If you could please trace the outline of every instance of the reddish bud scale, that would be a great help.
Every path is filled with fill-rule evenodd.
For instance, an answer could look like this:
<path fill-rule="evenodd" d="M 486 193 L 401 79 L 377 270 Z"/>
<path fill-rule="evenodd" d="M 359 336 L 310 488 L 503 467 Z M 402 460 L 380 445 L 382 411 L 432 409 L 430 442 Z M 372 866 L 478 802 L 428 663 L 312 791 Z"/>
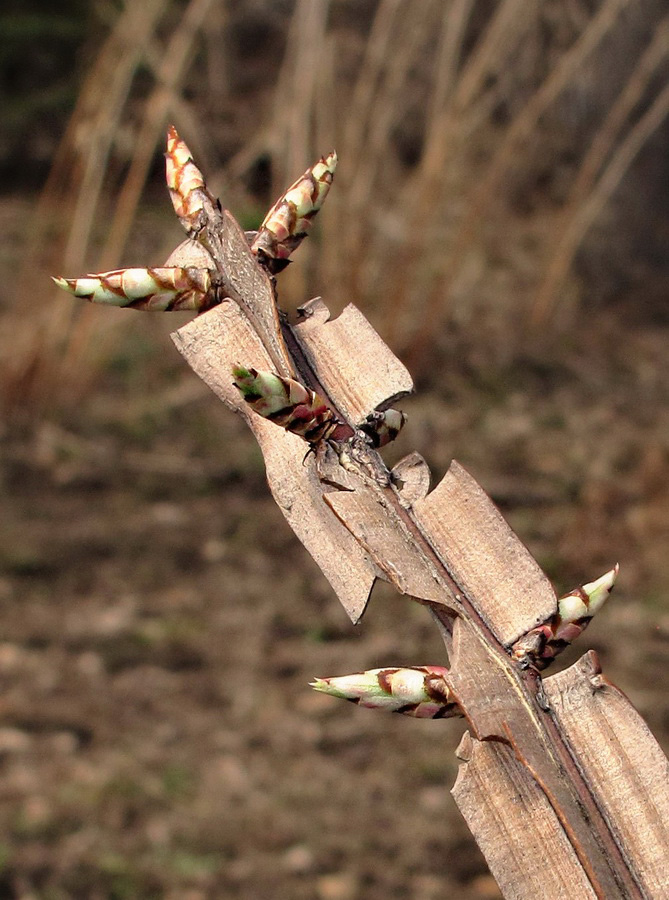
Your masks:
<path fill-rule="evenodd" d="M 204 203 L 207 198 L 215 202 L 207 190 L 202 173 L 194 163 L 191 152 L 185 143 L 179 136 L 174 126 L 170 125 L 167 132 L 166 179 L 170 195 L 175 211 L 188 233 L 195 228 L 204 209 Z"/>
<path fill-rule="evenodd" d="M 219 303 L 211 284 L 211 274 L 209 269 L 173 267 L 154 268 L 126 268 L 72 279 L 54 278 L 56 284 L 73 295 L 91 302 L 150 311 L 194 310 L 201 312 Z"/>
<path fill-rule="evenodd" d="M 279 199 L 268 213 L 260 227 L 250 248 L 262 259 L 272 273 L 277 273 L 287 265 L 288 259 L 307 234 L 313 219 L 321 207 L 330 188 L 337 162 L 336 153 L 332 152 L 307 170 Z"/>
<path fill-rule="evenodd" d="M 232 369 L 235 379 L 233 383 L 241 392 L 245 400 L 255 412 L 289 431 L 298 435 L 311 444 L 315 444 L 330 437 L 340 424 L 332 411 L 320 396 L 294 380 L 254 369 L 237 366 Z"/>
<path fill-rule="evenodd" d="M 617 563 L 614 568 L 598 579 L 575 589 L 559 599 L 557 611 L 551 619 L 533 629 L 516 642 L 512 649 L 512 656 L 518 661 L 532 665 L 542 671 L 581 634 L 609 596 L 619 572 Z"/>

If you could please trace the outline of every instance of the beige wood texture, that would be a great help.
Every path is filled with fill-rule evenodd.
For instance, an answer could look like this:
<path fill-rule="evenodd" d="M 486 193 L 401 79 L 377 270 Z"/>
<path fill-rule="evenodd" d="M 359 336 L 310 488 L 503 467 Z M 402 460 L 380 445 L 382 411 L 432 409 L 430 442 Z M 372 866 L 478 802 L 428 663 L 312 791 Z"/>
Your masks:
<path fill-rule="evenodd" d="M 175 266 L 182 267 L 191 267 L 215 269 L 215 264 L 209 252 L 198 242 L 191 239 L 187 239 L 180 244 L 172 252 L 164 264 L 167 267 Z"/>
<path fill-rule="evenodd" d="M 602 675 L 596 654 L 591 651 L 583 656 L 574 666 L 544 681 L 545 693 L 559 725 L 578 754 L 578 763 L 596 790 L 602 806 L 615 831 L 627 857 L 652 900 L 669 899 L 669 763 L 646 724 L 624 695 Z"/>
<path fill-rule="evenodd" d="M 557 608 L 557 599 L 548 579 L 479 485 L 457 462 L 453 461 L 442 481 L 426 498 L 414 504 L 414 516 L 421 529 L 428 535 L 450 574 L 465 592 L 481 616 L 503 644 L 509 647 L 522 635 L 551 616 Z"/>
<path fill-rule="evenodd" d="M 221 215 L 216 244 L 217 254 L 223 262 L 218 268 L 224 272 L 224 296 L 230 296 L 243 311 L 266 347 L 269 359 L 265 366 L 284 376 L 295 377 L 295 368 L 281 337 L 281 328 L 272 286 L 268 276 L 258 265 L 255 257 L 251 252 L 243 231 L 229 211 L 225 209 Z M 180 244 L 170 255 L 165 265 L 190 266 L 217 269 L 216 264 L 210 252 L 197 241 L 188 239 Z"/>
<path fill-rule="evenodd" d="M 458 756 L 463 760 L 452 793 L 490 868 L 506 900 L 589 900 L 596 896 L 558 818 L 540 788 L 517 759 L 512 748 L 500 742 L 479 742 L 466 733 L 458 750 Z"/>
<path fill-rule="evenodd" d="M 627 900 L 631 898 L 666 898 L 669 889 L 668 794 L 667 760 L 628 700 L 597 674 L 596 654 L 589 654 L 576 666 L 543 682 L 544 700 L 538 705 L 528 703 L 526 694 L 520 689 L 525 675 L 513 667 L 468 624 L 459 618 L 454 627 L 449 681 L 475 732 L 464 754 L 478 765 L 462 767 L 453 794 L 506 897 L 580 898 L 592 896 L 577 890 L 583 879 L 601 900 Z M 545 862 L 531 864 L 537 828 L 543 833 Z M 559 878 L 574 882 L 575 887 L 566 892 Z M 535 869 L 548 880 L 540 891 Z"/>
<path fill-rule="evenodd" d="M 323 502 L 323 488 L 317 476 L 313 455 L 303 462 L 308 448 L 304 441 L 250 411 L 232 382 L 231 367 L 237 363 L 262 369 L 272 368 L 268 355 L 249 321 L 234 303 L 228 302 L 193 320 L 172 335 L 174 343 L 194 370 L 217 395 L 231 408 L 245 416 L 261 447 L 265 461 L 269 486 L 278 505 L 298 537 L 313 557 L 332 586 L 351 619 L 356 622 L 364 611 L 375 577 L 375 569 L 363 549 Z"/>
<path fill-rule="evenodd" d="M 392 469 L 393 477 L 400 485 L 400 495 L 403 505 L 409 508 L 427 495 L 429 490 L 431 477 L 429 468 L 423 457 L 419 453 L 414 451 L 399 461 Z"/>
<path fill-rule="evenodd" d="M 413 390 L 413 382 L 408 371 L 387 346 L 360 311 L 352 304 L 346 307 L 337 319 L 329 320 L 328 308 L 318 299 L 302 308 L 309 316 L 292 329 L 316 375 L 336 407 L 340 409 L 350 423 L 359 424 L 375 409 L 384 409 Z"/>
<path fill-rule="evenodd" d="M 227 279 L 232 287 L 237 301 L 263 342 L 274 365 L 274 371 L 284 376 L 295 377 L 295 371 L 293 363 L 285 348 L 281 335 L 281 329 L 273 289 L 268 275 L 258 265 L 255 257 L 240 226 L 228 210 L 224 210 L 222 219 L 221 244 Z"/>
<path fill-rule="evenodd" d="M 326 502 L 365 549 L 389 582 L 395 585 L 401 593 L 458 609 L 459 605 L 451 593 L 436 577 L 436 570 L 420 552 L 405 526 L 389 507 L 381 503 L 375 494 L 364 485 L 360 490 L 332 492 L 325 495 Z"/>

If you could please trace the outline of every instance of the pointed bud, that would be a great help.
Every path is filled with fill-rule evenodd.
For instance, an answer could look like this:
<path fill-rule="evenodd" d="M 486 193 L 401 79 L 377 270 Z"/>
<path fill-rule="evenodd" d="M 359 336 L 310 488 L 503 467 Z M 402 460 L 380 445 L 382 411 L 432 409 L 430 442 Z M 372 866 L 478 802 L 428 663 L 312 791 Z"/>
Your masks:
<path fill-rule="evenodd" d="M 613 568 L 598 579 L 573 590 L 559 599 L 557 611 L 547 622 L 533 629 L 516 642 L 512 650 L 512 656 L 523 664 L 532 665 L 541 670 L 545 668 L 583 632 L 595 614 L 601 608 L 613 589 L 619 570 L 618 563 Z"/>
<path fill-rule="evenodd" d="M 365 421 L 359 426 L 359 430 L 368 436 L 373 447 L 379 449 L 394 441 L 406 423 L 407 416 L 401 411 L 392 408 L 384 411 L 375 411 L 369 415 Z"/>
<path fill-rule="evenodd" d="M 303 438 L 310 443 L 314 444 L 329 437 L 339 424 L 332 411 L 320 396 L 293 379 L 281 377 L 272 373 L 235 365 L 232 371 L 235 378 L 233 383 L 240 391 L 245 400 L 255 412 Z"/>
<path fill-rule="evenodd" d="M 558 602 L 558 613 L 553 621 L 554 639 L 558 641 L 566 641 L 570 643 L 583 631 L 595 614 L 603 605 L 612 590 L 620 568 L 617 563 L 616 566 L 598 579 L 574 590 L 562 597 Z"/>
<path fill-rule="evenodd" d="M 156 268 L 130 268 L 89 275 L 74 279 L 52 278 L 57 285 L 75 296 L 85 299 L 91 302 L 151 311 L 194 310 L 202 312 L 219 302 L 211 284 L 211 272 L 207 269 L 172 267 Z"/>
<path fill-rule="evenodd" d="M 420 718 L 442 718 L 462 715 L 447 681 L 448 670 L 441 666 L 412 667 L 391 667 L 371 670 L 353 675 L 318 679 L 310 684 L 315 690 L 354 702 L 364 707 L 382 709 Z"/>
<path fill-rule="evenodd" d="M 185 143 L 179 136 L 174 126 L 170 124 L 167 135 L 166 170 L 166 179 L 170 195 L 175 211 L 186 231 L 190 234 L 197 226 L 207 198 L 215 203 L 207 190 L 202 173 L 194 163 L 191 152 Z"/>
<path fill-rule="evenodd" d="M 616 563 L 614 567 L 598 579 L 590 583 L 583 585 L 580 591 L 584 596 L 584 601 L 591 619 L 598 612 L 608 598 L 614 586 L 619 573 L 619 564 Z"/>
<path fill-rule="evenodd" d="M 268 213 L 260 227 L 251 246 L 252 251 L 265 261 L 270 271 L 275 274 L 287 265 L 288 258 L 299 245 L 309 230 L 311 222 L 321 207 L 330 188 L 337 163 L 337 154 L 333 151 L 307 170 L 279 199 Z"/>

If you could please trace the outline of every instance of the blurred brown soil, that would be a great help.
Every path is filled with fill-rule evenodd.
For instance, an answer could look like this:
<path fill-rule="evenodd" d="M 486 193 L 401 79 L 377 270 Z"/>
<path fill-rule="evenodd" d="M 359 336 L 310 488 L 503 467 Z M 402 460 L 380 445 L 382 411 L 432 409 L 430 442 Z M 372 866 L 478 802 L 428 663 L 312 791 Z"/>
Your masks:
<path fill-rule="evenodd" d="M 77 409 L 24 433 L 6 429 L 3 435 L 0 529 L 0 672 L 2 676 L 0 898 L 281 898 L 329 900 L 492 898 L 500 896 L 448 793 L 458 768 L 454 753 L 464 726 L 454 721 L 423 722 L 374 713 L 310 692 L 311 677 L 347 673 L 379 665 L 441 663 L 446 657 L 426 612 L 383 587 L 377 590 L 361 626 L 351 626 L 331 591 L 268 497 L 258 450 L 244 429 L 187 370 L 167 339 L 169 325 L 138 315 L 132 335 Z M 669 748 L 668 678 L 669 662 L 669 381 L 668 326 L 640 320 L 631 304 L 581 317 L 568 338 L 501 365 L 476 329 L 443 340 L 449 352 L 432 360 L 437 377 L 405 404 L 411 419 L 390 459 L 416 449 L 425 454 L 437 479 L 455 455 L 479 479 L 561 590 L 592 579 L 619 560 L 622 574 L 612 601 L 564 662 L 593 646 L 601 656 L 605 671 L 631 698 L 665 748 Z"/>

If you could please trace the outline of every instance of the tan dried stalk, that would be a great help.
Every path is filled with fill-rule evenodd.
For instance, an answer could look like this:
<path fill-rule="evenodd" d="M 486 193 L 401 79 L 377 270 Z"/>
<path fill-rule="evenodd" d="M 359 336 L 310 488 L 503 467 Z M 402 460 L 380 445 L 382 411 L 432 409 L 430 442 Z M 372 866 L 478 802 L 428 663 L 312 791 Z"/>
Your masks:
<path fill-rule="evenodd" d="M 354 157 L 356 161 L 355 169 L 347 187 L 347 210 L 348 224 L 344 232 L 345 238 L 344 244 L 349 276 L 354 291 L 358 292 L 361 281 L 360 270 L 368 254 L 366 235 L 372 233 L 370 210 L 374 208 L 373 198 L 376 192 L 388 193 L 388 179 L 385 167 L 378 167 L 378 160 L 383 158 L 384 148 L 389 145 L 392 130 L 396 125 L 398 102 L 403 93 L 410 69 L 424 44 L 436 14 L 441 7 L 430 4 L 416 20 L 408 31 L 403 20 L 397 21 L 392 56 L 392 65 L 386 66 L 371 108 L 364 140 L 364 150 Z"/>
<path fill-rule="evenodd" d="M 97 94 L 95 101 L 96 112 L 92 121 L 77 123 L 81 129 L 79 137 L 85 149 L 83 174 L 79 182 L 72 222 L 63 256 L 63 267 L 74 271 L 81 263 L 87 251 L 107 169 L 108 158 L 117 135 L 133 80 L 143 57 L 143 48 L 167 5 L 166 0 L 152 0 L 149 4 L 129 4 L 128 9 L 136 12 L 119 22 L 113 33 L 115 47 L 123 48 L 116 59 L 110 79 L 103 71 L 94 86 Z"/>
<path fill-rule="evenodd" d="M 650 137 L 662 124 L 669 114 L 669 84 L 660 93 L 647 111 L 639 120 L 622 142 L 608 164 L 588 197 L 572 218 L 564 234 L 555 265 L 557 274 L 568 269 L 584 236 L 619 185 L 636 156 Z M 550 302 L 552 295 L 545 294 L 545 307 L 539 308 L 535 315 L 535 324 L 539 324 L 551 310 Z M 554 288 L 560 283 L 557 278 Z"/>
<path fill-rule="evenodd" d="M 354 159 L 360 158 L 363 151 L 372 111 L 385 68 L 389 59 L 393 58 L 392 38 L 396 15 L 402 6 L 401 0 L 381 0 L 374 19 L 366 44 L 365 53 L 357 77 L 348 106 L 348 114 L 342 134 L 342 149 L 347 153 L 352 153 Z"/>
<path fill-rule="evenodd" d="M 108 234 L 97 264 L 98 269 L 103 270 L 114 264 L 122 254 L 129 229 L 136 211 L 157 146 L 163 142 L 165 125 L 169 114 L 174 118 L 177 94 L 202 26 L 215 0 L 191 0 L 182 17 L 176 24 L 171 37 L 161 54 L 161 63 L 154 73 L 157 83 L 145 103 L 141 118 L 141 127 L 135 141 L 134 150 L 129 169 L 119 194 Z"/>
<path fill-rule="evenodd" d="M 417 170 L 410 178 L 404 191 L 402 204 L 407 210 L 406 238 L 393 267 L 392 287 L 394 299 L 391 305 L 392 314 L 389 324 L 389 334 L 396 336 L 411 296 L 410 285 L 415 282 L 417 273 L 423 266 L 421 248 L 423 237 L 437 218 L 441 217 L 447 167 L 453 162 L 470 130 L 467 112 L 481 91 L 486 78 L 502 66 L 523 35 L 531 20 L 526 5 L 516 0 L 505 0 L 498 9 L 467 59 L 457 80 L 450 90 L 442 89 L 444 105 L 438 107 L 436 96 L 428 122 L 424 148 Z M 442 23 L 443 69 L 447 72 L 457 67 L 472 5 L 468 0 L 460 0 L 444 11 Z"/>
<path fill-rule="evenodd" d="M 166 118 L 176 105 L 177 92 L 193 52 L 193 47 L 214 0 L 191 0 L 182 17 L 175 25 L 172 35 L 160 56 L 160 63 L 155 73 L 157 84 L 146 100 L 141 118 L 142 125 L 134 143 L 134 150 L 129 169 L 117 200 L 109 232 L 95 268 L 103 272 L 121 257 L 158 143 L 162 143 Z M 82 359 L 90 345 L 91 333 L 99 319 L 88 310 L 84 310 L 68 333 L 68 343 L 60 373 L 61 382 L 67 383 L 79 377 L 78 373 L 82 370 Z M 108 327 L 96 335 L 96 353 L 103 358 L 109 350 L 112 330 Z"/>
<path fill-rule="evenodd" d="M 314 107 L 319 75 L 319 60 L 324 48 L 329 1 L 314 4 L 306 0 L 297 0 L 289 27 L 286 42 L 286 52 L 277 81 L 271 124 L 262 130 L 250 153 L 243 150 L 239 156 L 231 161 L 230 172 L 239 173 L 263 151 L 271 154 L 274 189 L 278 193 L 286 182 L 290 182 L 318 153 L 314 147 Z"/>
<path fill-rule="evenodd" d="M 415 312 L 417 293 L 427 304 L 424 327 L 414 342 L 414 353 L 432 336 L 469 252 L 477 240 L 499 186 L 537 120 L 617 18 L 628 0 L 605 0 L 578 40 L 512 123 L 481 180 L 467 190 L 473 176 L 469 147 L 479 147 L 490 133 L 489 115 L 505 65 L 536 20 L 537 8 L 515 0 L 498 2 L 473 47 L 464 53 L 474 14 L 483 14 L 475 0 L 415 3 L 380 1 L 352 93 L 342 104 L 339 33 L 327 31 L 328 4 L 301 0 L 294 7 L 272 114 L 221 174 L 231 188 L 261 154 L 270 153 L 275 178 L 285 184 L 321 153 L 335 146 L 344 160 L 360 161 L 360 167 L 345 161 L 338 176 L 338 190 L 322 215 L 323 250 L 317 261 L 308 247 L 300 252 L 303 265 L 292 267 L 284 277 L 284 293 L 300 297 L 316 268 L 339 306 L 353 293 L 385 294 L 385 329 L 396 336 Z M 51 267 L 72 275 L 89 256 L 95 222 L 102 218 L 102 192 L 115 139 L 128 140 L 123 127 L 130 87 L 140 60 L 152 70 L 157 83 L 144 107 L 143 120 L 101 260 L 94 267 L 101 269 L 117 265 L 142 191 L 158 125 L 167 108 L 174 110 L 201 158 L 206 160 L 208 132 L 182 96 L 181 85 L 196 32 L 218 48 L 216 71 L 220 71 L 222 41 L 210 33 L 211 15 L 220 8 L 203 0 L 182 5 L 182 19 L 165 46 L 154 36 L 169 0 L 151 0 L 144 4 L 127 4 L 93 63 L 37 211 L 20 295 L 35 296 L 35 274 Z M 111 344 L 91 340 L 87 313 L 72 312 L 66 304 L 46 304 L 38 334 L 33 317 L 29 331 L 18 320 L 25 317 L 24 307 L 17 305 L 17 329 L 28 346 L 14 355 L 17 370 L 4 379 L 9 395 L 49 397 L 44 385 L 61 385 L 62 344 L 71 342 L 70 361 L 78 370 L 78 384 L 83 388 L 86 370 L 96 366 Z M 426 101 L 422 154 L 414 171 L 407 176 L 391 157 L 389 167 L 377 165 L 400 122 L 397 110 L 410 106 L 413 83 L 405 74 L 416 67 L 431 72 L 432 86 Z M 47 247 L 56 254 L 60 239 L 50 237 L 56 217 L 73 223 L 63 260 L 39 259 Z M 462 220 L 449 246 L 445 241 L 455 219 Z M 614 142 L 611 130 L 606 126 L 598 142 Z M 553 267 L 563 267 L 568 256 L 555 253 Z M 207 29 L 188 23 L 202 20 L 207 9 Z M 104 330 L 111 343 L 116 328 Z M 83 150 L 74 164 L 76 144 Z"/>
<path fill-rule="evenodd" d="M 277 194 L 316 158 L 334 146 L 332 140 L 321 149 L 316 148 L 316 107 L 319 83 L 322 77 L 321 62 L 325 52 L 327 19 L 330 5 L 329 0 L 315 4 L 307 0 L 298 0 L 291 23 L 286 53 L 276 93 L 274 120 L 270 134 L 270 144 L 274 193 Z M 294 268 L 286 274 L 293 293 L 300 295 L 305 291 L 305 267 Z M 308 249 L 302 253 L 308 257 Z"/>
<path fill-rule="evenodd" d="M 330 3 L 326 0 L 315 4 L 307 0 L 298 0 L 296 14 L 300 26 L 297 44 L 290 55 L 294 57 L 289 106 L 282 111 L 288 123 L 286 154 L 283 163 L 286 169 L 281 175 L 280 185 L 275 192 L 279 193 L 285 183 L 293 178 L 288 172 L 299 172 L 318 154 L 313 145 L 314 129 L 313 120 L 319 69 L 319 60 L 324 45 L 327 19 Z"/>
<path fill-rule="evenodd" d="M 669 16 L 660 23 L 650 44 L 641 57 L 616 101 L 612 105 L 582 161 L 559 221 L 553 232 L 554 238 L 551 243 L 555 248 L 547 266 L 533 305 L 531 319 L 534 326 L 541 326 L 550 315 L 557 301 L 556 293 L 567 275 L 579 246 L 587 229 L 592 222 L 591 215 L 597 213 L 596 204 L 591 207 L 591 191 L 597 175 L 610 152 L 633 109 L 639 103 L 651 80 L 669 54 Z M 585 214 L 584 207 L 590 208 L 590 213 Z"/>
<path fill-rule="evenodd" d="M 88 246 L 91 222 L 97 209 L 97 202 L 106 170 L 106 163 L 120 114 L 145 45 L 169 4 L 169 0 L 149 0 L 142 4 L 128 2 L 96 57 L 80 90 L 77 103 L 58 149 L 36 208 L 30 243 L 26 247 L 27 269 L 32 269 L 38 249 L 45 243 L 44 239 L 56 213 L 62 217 L 64 204 L 69 220 L 73 220 L 72 197 L 77 197 L 74 213 L 78 211 L 79 221 L 71 226 L 65 256 L 60 256 L 64 265 L 80 265 Z M 72 155 L 77 153 L 82 161 L 73 168 Z M 85 209 L 85 199 L 90 199 L 89 209 Z"/>
<path fill-rule="evenodd" d="M 521 142 L 528 139 L 541 116 L 577 75 L 585 61 L 615 24 L 618 16 L 630 0 L 606 0 L 570 49 L 564 53 L 541 85 L 515 117 L 504 134 L 490 164 L 471 192 L 465 204 L 466 212 L 448 251 L 437 261 L 432 279 L 433 287 L 424 306 L 421 318 L 422 324 L 409 346 L 410 359 L 417 361 L 449 307 L 451 291 L 472 243 L 485 219 L 486 210 L 495 202 L 495 196 L 504 175 L 514 163 Z M 408 302 L 409 297 L 399 295 L 395 301 L 400 304 Z"/>
<path fill-rule="evenodd" d="M 62 387 L 57 373 L 60 363 L 60 349 L 71 328 L 72 311 L 61 304 L 45 305 L 37 323 L 33 315 L 28 331 L 21 324 L 25 311 L 23 298 L 32 302 L 35 296 L 44 296 L 42 274 L 45 268 L 52 268 L 57 254 L 60 269 L 74 271 L 80 268 L 87 254 L 111 151 L 134 76 L 143 54 L 143 49 L 168 5 L 168 0 L 148 0 L 143 4 L 128 2 L 99 53 L 81 90 L 77 104 L 59 148 L 33 218 L 16 292 L 17 302 L 7 329 L 13 336 L 12 363 L 3 378 L 4 401 L 9 408 L 20 400 L 22 408 L 35 404 L 39 410 L 48 407 Z M 71 222 L 64 246 L 51 234 L 62 219 Z"/>
<path fill-rule="evenodd" d="M 305 265 L 299 267 L 306 270 L 308 264 L 313 273 L 316 263 L 319 278 L 329 285 L 333 285 L 333 300 L 344 302 L 341 274 L 341 253 L 339 243 L 340 228 L 346 214 L 344 190 L 330 191 L 327 202 L 319 214 L 319 227 L 321 238 L 317 256 L 312 252 L 305 260 Z M 332 140 L 332 110 L 336 109 L 337 97 L 335 72 L 338 49 L 335 37 L 330 35 L 325 43 L 320 64 L 320 76 L 317 87 L 315 115 L 315 124 L 316 146 L 326 148 L 335 145 Z M 301 296 L 312 291 L 306 289 Z M 337 175 L 337 186 L 340 181 Z"/>

